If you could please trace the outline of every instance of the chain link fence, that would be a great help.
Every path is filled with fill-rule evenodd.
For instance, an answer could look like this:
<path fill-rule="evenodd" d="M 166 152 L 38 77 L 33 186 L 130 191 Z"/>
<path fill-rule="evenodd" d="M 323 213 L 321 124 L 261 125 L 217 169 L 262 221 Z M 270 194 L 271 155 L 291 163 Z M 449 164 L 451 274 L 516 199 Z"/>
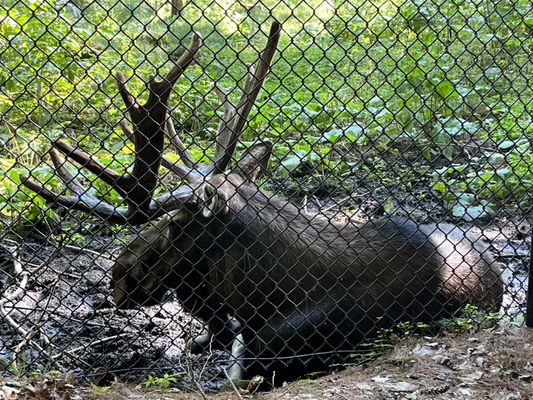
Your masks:
<path fill-rule="evenodd" d="M 328 370 L 332 364 L 349 365 L 388 347 L 387 338 L 412 332 L 467 331 L 500 323 L 524 323 L 531 246 L 533 102 L 533 16 L 529 0 L 471 0 L 213 1 L 5 0 L 0 5 L 0 186 L 0 367 L 4 375 L 29 375 L 36 372 L 72 371 L 78 376 L 104 384 L 114 378 L 140 380 L 165 374 L 174 385 L 217 387 L 229 377 L 235 380 L 260 374 L 275 385 L 308 372 Z"/>

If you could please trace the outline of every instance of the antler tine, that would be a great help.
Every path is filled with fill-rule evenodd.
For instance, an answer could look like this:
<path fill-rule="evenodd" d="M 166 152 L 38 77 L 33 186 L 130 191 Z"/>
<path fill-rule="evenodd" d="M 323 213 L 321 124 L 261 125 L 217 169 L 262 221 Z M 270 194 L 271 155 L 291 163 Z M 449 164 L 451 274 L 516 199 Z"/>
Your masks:
<path fill-rule="evenodd" d="M 221 101 L 222 105 L 224 109 L 224 114 L 221 123 L 229 120 L 229 116 L 236 113 L 236 108 L 230 100 L 228 95 L 222 87 L 218 82 L 213 82 L 213 87 L 218 96 Z M 218 141 L 217 139 L 217 144 L 219 144 Z M 219 127 L 219 131 L 221 130 Z"/>
<path fill-rule="evenodd" d="M 116 190 L 122 197 L 126 203 L 133 209 L 139 206 L 142 202 L 150 199 L 143 197 L 142 193 L 149 191 L 157 183 L 152 179 L 144 183 L 144 187 L 139 188 L 134 174 L 121 174 L 106 166 L 81 149 L 73 147 L 66 143 L 59 140 L 54 141 L 54 147 L 66 156 L 70 158 L 94 174 L 100 179 Z M 139 157 L 135 157 L 134 172 L 136 167 L 139 163 Z M 76 191 L 69 187 L 68 182 L 65 182 L 69 188 L 76 193 Z M 52 153 L 52 161 L 54 161 L 54 153 Z M 149 178 L 153 178 L 151 175 L 145 174 Z"/>
<path fill-rule="evenodd" d="M 107 221 L 120 224 L 128 223 L 127 208 L 117 208 L 104 201 L 98 199 L 85 192 L 81 194 L 77 193 L 71 196 L 59 195 L 44 187 L 44 185 L 25 175 L 20 175 L 21 183 L 50 203 L 60 205 L 66 208 L 81 211 L 89 214 L 93 214 Z"/>
<path fill-rule="evenodd" d="M 116 223 L 125 223 L 127 219 L 127 208 L 117 208 L 95 197 L 86 189 L 79 182 L 68 170 L 65 164 L 65 160 L 60 157 L 57 149 L 51 148 L 49 153 L 57 173 L 60 178 L 65 184 L 70 191 L 75 194 L 70 196 L 60 195 L 55 193 L 48 189 L 41 183 L 25 175 L 20 176 L 22 184 L 52 204 L 58 204 L 69 209 L 78 210 L 87 213 L 93 214 L 105 220 Z"/>
<path fill-rule="evenodd" d="M 146 106 L 155 104 L 160 101 L 165 105 L 170 95 L 171 88 L 187 67 L 193 62 L 198 51 L 202 44 L 202 39 L 199 33 L 194 32 L 189 46 L 184 53 L 178 60 L 175 65 L 165 76 L 162 80 L 153 79 L 150 83 L 150 93 Z"/>
<path fill-rule="evenodd" d="M 188 183 L 192 183 L 203 180 L 203 175 L 196 170 L 187 167 L 182 165 L 179 165 L 167 158 L 168 157 L 162 156 L 162 164 L 163 166 L 177 175 L 182 179 Z"/>
<path fill-rule="evenodd" d="M 61 179 L 72 192 L 80 196 L 86 194 L 87 190 L 83 188 L 83 187 L 79 182 L 68 170 L 65 165 L 66 160 L 61 158 L 58 151 L 53 148 L 51 148 L 49 152 L 56 171 Z"/>
<path fill-rule="evenodd" d="M 119 92 L 128 111 L 133 121 L 137 120 L 138 111 L 140 106 L 137 100 L 131 93 L 127 87 L 127 82 L 124 74 L 119 71 L 116 75 L 116 79 L 117 85 Z"/>
<path fill-rule="evenodd" d="M 235 167 L 233 168 L 232 173 L 236 173 L 242 176 L 247 181 L 251 183 L 255 182 L 264 172 L 267 168 L 273 149 L 273 144 L 269 141 L 262 141 L 251 146 L 244 151 Z"/>
<path fill-rule="evenodd" d="M 126 136 L 131 140 L 132 140 L 134 136 L 134 132 L 132 128 L 130 128 L 124 120 L 119 121 L 119 125 Z"/>
<path fill-rule="evenodd" d="M 281 24 L 277 21 L 273 21 L 270 31 L 267 44 L 260 56 L 255 71 L 253 67 L 249 68 L 243 94 L 237 106 L 231 104 L 220 86 L 215 85 L 215 89 L 220 97 L 224 97 L 224 116 L 219 127 L 216 138 L 217 144 L 214 161 L 211 168 L 212 174 L 223 173 L 231 159 L 236 147 L 238 139 L 260 91 L 268 72 L 279 41 L 281 30 Z"/>
<path fill-rule="evenodd" d="M 120 185 L 120 182 L 123 176 L 110 168 L 107 167 L 94 158 L 88 153 L 87 153 L 78 147 L 74 147 L 60 140 L 56 140 L 52 145 L 64 155 L 69 157 L 96 175 L 105 182 L 111 185 L 117 184 Z"/>
<path fill-rule="evenodd" d="M 190 153 L 187 148 L 183 143 L 180 138 L 170 117 L 167 114 L 166 127 L 166 133 L 181 159 L 187 168 L 193 169 L 196 163 L 197 163 L 194 157 Z"/>
<path fill-rule="evenodd" d="M 184 163 L 185 167 L 178 165 L 163 155 L 161 162 L 163 166 L 176 174 L 186 182 L 191 183 L 199 178 L 200 176 L 193 168 L 196 161 L 183 144 L 177 133 L 173 124 L 169 116 L 167 119 L 166 132 L 177 151 L 181 159 Z M 120 121 L 119 125 L 128 138 L 133 138 L 134 132 L 124 121 Z"/>

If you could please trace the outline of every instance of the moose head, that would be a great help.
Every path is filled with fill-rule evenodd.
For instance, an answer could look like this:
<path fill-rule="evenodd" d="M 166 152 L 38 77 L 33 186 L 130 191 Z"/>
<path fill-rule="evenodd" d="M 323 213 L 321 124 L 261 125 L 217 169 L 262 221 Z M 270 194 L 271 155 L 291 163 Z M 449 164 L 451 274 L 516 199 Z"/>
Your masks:
<path fill-rule="evenodd" d="M 169 116 L 167 105 L 172 86 L 194 58 L 201 44 L 200 35 L 194 34 L 190 47 L 163 80 L 149 82 L 149 98 L 143 106 L 129 93 L 123 74 L 117 74 L 118 87 L 135 128 L 122 124 L 123 129 L 133 140 L 136 149 L 132 172 L 120 174 L 103 165 L 79 148 L 57 141 L 50 153 L 58 174 L 72 194 L 68 196 L 55 194 L 31 178 L 22 178 L 23 183 L 50 202 L 96 215 L 108 221 L 123 224 L 140 224 L 158 220 L 131 241 L 118 257 L 112 271 L 116 306 L 126 308 L 155 304 L 162 300 L 166 291 L 173 288 L 183 307 L 209 325 L 209 333 L 193 340 L 190 345 L 198 352 L 208 344 L 232 347 L 234 363 L 229 375 L 233 380 L 256 373 L 268 374 L 275 371 L 285 379 L 331 363 L 383 328 L 388 328 L 402 321 L 434 321 L 454 314 L 468 303 L 489 310 L 496 310 L 500 306 L 503 289 L 498 267 L 479 238 L 448 224 L 418 225 L 406 218 L 379 219 L 365 223 L 331 221 L 323 215 L 305 213 L 286 199 L 266 194 L 254 184 L 266 169 L 272 150 L 272 143 L 262 141 L 248 148 L 237 161 L 233 162 L 237 142 L 272 62 L 281 31 L 280 24 L 274 22 L 256 68 L 250 66 L 240 102 L 235 106 L 219 84 L 213 85 L 223 104 L 224 112 L 215 140 L 215 155 L 211 164 L 201 164 L 194 159 L 179 137 Z M 59 152 L 80 164 L 119 192 L 128 207 L 116 208 L 91 194 L 65 168 Z M 183 180 L 183 186 L 154 198 L 161 164 Z M 163 154 L 166 135 L 180 156 L 182 164 L 171 163 Z M 246 355 L 251 361 L 245 363 L 240 360 Z"/>

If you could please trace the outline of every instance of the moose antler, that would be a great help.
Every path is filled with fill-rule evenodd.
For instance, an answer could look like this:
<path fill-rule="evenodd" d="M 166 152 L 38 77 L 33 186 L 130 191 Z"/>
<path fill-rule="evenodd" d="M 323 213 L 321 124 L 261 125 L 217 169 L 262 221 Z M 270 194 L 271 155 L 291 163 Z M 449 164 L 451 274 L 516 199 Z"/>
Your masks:
<path fill-rule="evenodd" d="M 240 135 L 270 67 L 279 40 L 281 25 L 275 20 L 271 27 L 266 48 L 259 57 L 257 68 L 249 67 L 243 95 L 237 105 L 232 104 L 224 91 L 217 82 L 213 87 L 222 100 L 224 111 L 216 136 L 216 148 L 213 162 L 207 165 L 197 162 L 179 137 L 168 112 L 168 100 L 174 84 L 194 59 L 202 43 L 201 35 L 194 33 L 189 47 L 162 80 L 151 79 L 148 85 L 149 95 L 145 104 L 141 104 L 128 90 L 126 77 L 120 71 L 116 77 L 119 92 L 129 113 L 134 130 L 121 121 L 122 130 L 134 142 L 135 156 L 131 172 L 121 174 L 104 165 L 77 146 L 73 147 L 59 140 L 54 142 L 50 154 L 57 174 L 72 194 L 68 195 L 56 194 L 37 181 L 27 176 L 21 176 L 21 183 L 51 203 L 92 214 L 111 222 L 121 224 L 141 224 L 157 218 L 169 211 L 180 208 L 186 203 L 195 201 L 193 192 L 208 176 L 224 172 L 232 159 Z M 60 153 L 84 167 L 120 194 L 127 207 L 116 207 L 97 197 L 80 183 L 66 168 Z M 269 142 L 261 142 L 248 149 L 232 171 L 241 174 L 246 179 L 253 182 L 266 167 L 272 148 Z M 171 191 L 154 198 L 154 193 L 159 183 L 159 171 L 161 164 L 179 176 L 187 183 Z M 165 136 L 169 138 L 184 165 L 174 164 L 163 156 Z"/>

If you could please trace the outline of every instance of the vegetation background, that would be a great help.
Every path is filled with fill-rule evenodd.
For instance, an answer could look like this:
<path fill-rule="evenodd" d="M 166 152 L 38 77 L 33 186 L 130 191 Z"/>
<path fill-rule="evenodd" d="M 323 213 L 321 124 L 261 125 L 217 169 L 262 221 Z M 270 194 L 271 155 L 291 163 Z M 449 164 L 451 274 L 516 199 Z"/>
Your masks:
<path fill-rule="evenodd" d="M 256 61 L 272 17 L 282 22 L 284 32 L 272 70 L 249 121 L 241 151 L 260 135 L 276 143 L 273 170 L 266 186 L 291 196 L 330 199 L 363 190 L 367 197 L 375 196 L 387 213 L 400 213 L 423 207 L 433 217 L 473 220 L 527 213 L 533 203 L 533 120 L 533 13 L 530 0 L 352 0 L 262 1 L 188 0 L 175 16 L 168 1 L 52 0 L 4 0 L 0 6 L 0 172 L 6 176 L 0 184 L 0 212 L 5 221 L 19 225 L 41 223 L 54 226 L 61 217 L 37 196 L 20 186 L 19 174 L 28 172 L 60 192 L 61 187 L 45 154 L 56 137 L 70 138 L 119 171 L 129 167 L 133 149 L 117 124 L 125 117 L 113 77 L 118 70 L 126 73 L 132 92 L 146 97 L 146 82 L 153 74 L 164 73 L 187 45 L 192 30 L 199 31 L 205 40 L 199 59 L 176 86 L 172 98 L 173 115 L 195 157 L 205 159 L 213 154 L 213 137 L 222 108 L 211 83 L 218 80 L 229 92 L 243 83 L 247 65 Z M 118 204 L 120 196 L 71 164 L 71 171 L 86 178 L 100 195 Z M 320 181 L 319 186 L 310 184 L 309 174 Z M 167 156 L 177 158 L 169 148 Z M 414 197 L 408 202 L 404 194 Z"/>

